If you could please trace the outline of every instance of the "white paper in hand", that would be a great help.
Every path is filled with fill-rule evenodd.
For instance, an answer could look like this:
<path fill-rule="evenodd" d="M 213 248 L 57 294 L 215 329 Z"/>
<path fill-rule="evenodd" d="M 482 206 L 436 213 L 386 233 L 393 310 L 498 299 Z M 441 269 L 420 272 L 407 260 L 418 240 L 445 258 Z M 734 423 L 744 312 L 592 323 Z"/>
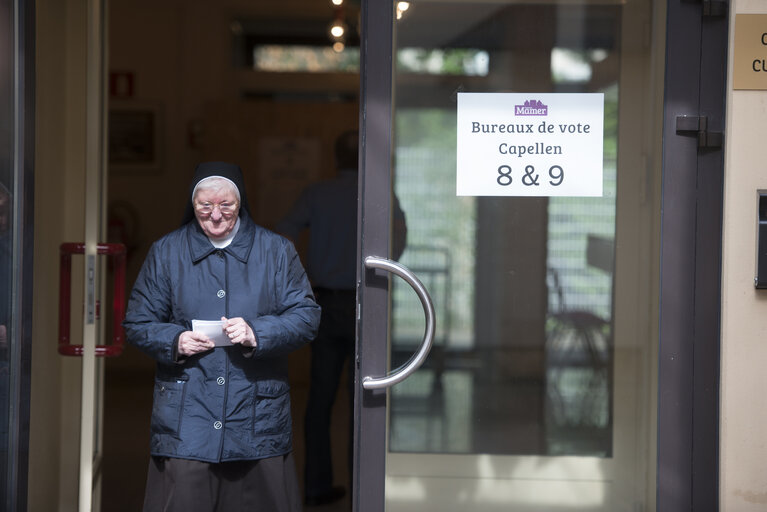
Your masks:
<path fill-rule="evenodd" d="M 193 331 L 202 333 L 209 337 L 215 343 L 215 347 L 233 346 L 231 341 L 223 330 L 223 321 L 200 320 L 194 319 L 192 321 L 192 329 Z"/>

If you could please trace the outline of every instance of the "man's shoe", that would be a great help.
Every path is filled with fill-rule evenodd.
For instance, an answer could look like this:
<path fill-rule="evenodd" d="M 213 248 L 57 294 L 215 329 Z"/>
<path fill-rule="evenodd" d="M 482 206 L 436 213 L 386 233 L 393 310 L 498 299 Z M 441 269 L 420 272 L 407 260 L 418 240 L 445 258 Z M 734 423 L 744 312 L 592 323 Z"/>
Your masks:
<path fill-rule="evenodd" d="M 344 488 L 339 486 L 332 487 L 330 491 L 324 494 L 316 496 L 307 496 L 305 499 L 305 506 L 318 506 L 330 504 L 338 501 L 344 497 L 346 493 Z"/>

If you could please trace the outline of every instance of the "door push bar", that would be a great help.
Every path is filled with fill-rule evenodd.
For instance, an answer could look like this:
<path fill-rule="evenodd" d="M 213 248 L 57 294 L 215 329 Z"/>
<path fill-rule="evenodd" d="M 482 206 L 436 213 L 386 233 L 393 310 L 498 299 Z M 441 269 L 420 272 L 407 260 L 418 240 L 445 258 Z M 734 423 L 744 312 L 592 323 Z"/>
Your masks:
<path fill-rule="evenodd" d="M 123 349 L 124 337 L 122 322 L 124 314 L 126 260 L 126 246 L 118 243 L 104 243 L 97 245 L 97 254 L 111 256 L 113 263 L 113 296 L 112 309 L 113 313 L 112 332 L 112 343 L 108 345 L 95 345 L 95 355 L 100 357 L 121 355 Z M 71 266 L 72 254 L 85 254 L 85 243 L 62 243 L 60 247 L 59 329 L 58 351 L 61 355 L 74 356 L 83 356 L 83 345 L 71 344 L 70 339 Z M 95 259 L 94 255 L 88 255 L 87 265 L 86 316 L 86 322 L 91 325 L 99 315 L 99 305 L 95 298 Z"/>
<path fill-rule="evenodd" d="M 412 287 L 420 300 L 424 310 L 426 323 L 424 337 L 419 349 L 406 364 L 387 376 L 375 378 L 370 376 L 365 376 L 362 380 L 362 387 L 369 390 L 387 388 L 406 379 L 422 365 L 428 355 L 433 342 L 435 331 L 435 313 L 431 298 L 425 287 L 413 273 L 403 265 L 389 259 L 369 255 L 365 260 L 365 267 L 369 269 L 380 269 L 388 271 L 402 278 Z"/>

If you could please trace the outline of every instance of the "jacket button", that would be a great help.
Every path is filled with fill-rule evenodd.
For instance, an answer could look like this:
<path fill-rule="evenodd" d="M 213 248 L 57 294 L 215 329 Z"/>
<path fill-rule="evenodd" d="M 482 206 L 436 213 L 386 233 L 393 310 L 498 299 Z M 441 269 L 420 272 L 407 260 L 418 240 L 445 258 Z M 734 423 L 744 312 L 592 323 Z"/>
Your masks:
<path fill-rule="evenodd" d="M 225 379 L 222 377 L 218 377 L 217 380 L 217 384 L 219 385 L 223 385 L 225 383 Z"/>
<path fill-rule="evenodd" d="M 223 298 L 226 294 L 227 293 L 223 290 L 218 290 L 217 294 L 218 298 Z"/>
<path fill-rule="evenodd" d="M 222 428 L 222 422 L 218 421 L 216 421 L 213 426 L 214 426 L 214 428 L 218 430 Z"/>

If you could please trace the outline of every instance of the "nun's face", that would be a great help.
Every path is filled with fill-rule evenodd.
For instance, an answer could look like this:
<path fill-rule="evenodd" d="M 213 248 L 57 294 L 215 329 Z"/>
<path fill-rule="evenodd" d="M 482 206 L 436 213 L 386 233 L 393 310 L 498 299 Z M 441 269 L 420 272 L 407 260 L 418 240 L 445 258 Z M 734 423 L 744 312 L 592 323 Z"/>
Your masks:
<path fill-rule="evenodd" d="M 195 215 L 199 224 L 206 235 L 213 239 L 222 239 L 227 237 L 234 228 L 239 212 L 239 205 L 236 194 L 228 187 L 216 189 L 203 189 L 196 192 L 194 200 Z"/>

